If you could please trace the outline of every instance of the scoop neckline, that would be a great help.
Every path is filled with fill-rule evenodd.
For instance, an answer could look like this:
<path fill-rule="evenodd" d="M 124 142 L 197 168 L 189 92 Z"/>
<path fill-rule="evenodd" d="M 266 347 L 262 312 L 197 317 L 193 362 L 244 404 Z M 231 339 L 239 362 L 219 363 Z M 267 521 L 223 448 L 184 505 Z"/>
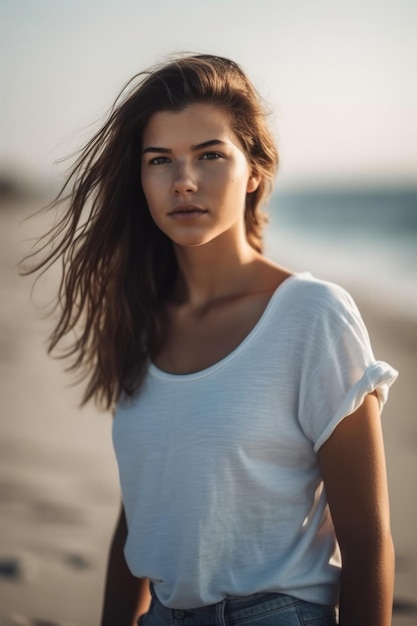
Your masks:
<path fill-rule="evenodd" d="M 294 272 L 280 283 L 271 296 L 264 310 L 256 323 L 253 327 L 240 343 L 230 352 L 221 359 L 206 368 L 193 372 L 181 374 L 177 374 L 165 371 L 156 366 L 153 362 L 150 362 L 148 372 L 152 375 L 166 380 L 185 381 L 195 380 L 207 376 L 226 365 L 243 351 L 252 341 L 266 322 L 276 301 L 288 287 L 292 284 L 294 280 L 304 276 L 311 276 L 310 272 Z"/>

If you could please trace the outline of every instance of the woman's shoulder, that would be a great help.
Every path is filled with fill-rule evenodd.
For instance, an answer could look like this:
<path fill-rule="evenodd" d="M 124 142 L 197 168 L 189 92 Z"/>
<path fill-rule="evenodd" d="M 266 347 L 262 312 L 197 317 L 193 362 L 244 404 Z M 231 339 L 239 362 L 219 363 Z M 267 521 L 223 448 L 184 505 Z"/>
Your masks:
<path fill-rule="evenodd" d="M 315 302 L 324 306 L 332 305 L 336 307 L 344 306 L 347 307 L 354 305 L 354 301 L 350 293 L 341 285 L 328 280 L 317 277 L 307 270 L 302 272 L 295 272 L 287 279 L 292 288 L 293 293 L 296 297 L 312 303 Z"/>
<path fill-rule="evenodd" d="M 277 304 L 277 308 L 291 316 L 293 320 L 298 322 L 302 321 L 307 323 L 311 327 L 312 323 L 329 324 L 340 326 L 357 322 L 362 323 L 362 319 L 356 303 L 349 292 L 339 284 L 314 276 L 310 271 L 292 273 L 278 288 L 275 297 Z"/>
<path fill-rule="evenodd" d="M 342 286 L 334 282 L 315 276 L 311 271 L 294 271 L 284 266 L 278 265 L 269 259 L 263 259 L 263 274 L 272 286 L 271 292 L 274 297 L 285 293 L 291 301 L 296 299 L 326 306 L 351 306 L 354 304 L 353 299 L 349 292 Z"/>

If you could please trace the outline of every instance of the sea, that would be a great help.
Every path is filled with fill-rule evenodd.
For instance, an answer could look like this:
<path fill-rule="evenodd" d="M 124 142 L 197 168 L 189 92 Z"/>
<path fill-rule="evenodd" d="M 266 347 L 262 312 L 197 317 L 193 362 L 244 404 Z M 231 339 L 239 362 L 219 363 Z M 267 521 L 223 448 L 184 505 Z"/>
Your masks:
<path fill-rule="evenodd" d="M 310 271 L 318 277 L 337 282 L 349 290 L 355 296 L 365 298 L 395 315 L 400 315 L 417 320 L 417 186 L 412 188 L 360 188 L 328 189 L 324 188 L 275 190 L 269 202 L 269 223 L 265 232 L 265 251 L 269 257 L 295 271 Z"/>

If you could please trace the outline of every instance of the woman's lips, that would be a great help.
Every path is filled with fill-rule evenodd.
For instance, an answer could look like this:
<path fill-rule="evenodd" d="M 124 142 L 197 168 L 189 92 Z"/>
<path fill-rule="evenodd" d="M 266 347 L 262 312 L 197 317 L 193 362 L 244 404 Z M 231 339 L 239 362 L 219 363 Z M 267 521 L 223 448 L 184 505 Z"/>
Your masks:
<path fill-rule="evenodd" d="M 197 206 L 191 205 L 180 205 L 171 210 L 168 214 L 169 216 L 174 218 L 183 219 L 197 218 L 204 215 L 208 212 L 207 210 Z"/>

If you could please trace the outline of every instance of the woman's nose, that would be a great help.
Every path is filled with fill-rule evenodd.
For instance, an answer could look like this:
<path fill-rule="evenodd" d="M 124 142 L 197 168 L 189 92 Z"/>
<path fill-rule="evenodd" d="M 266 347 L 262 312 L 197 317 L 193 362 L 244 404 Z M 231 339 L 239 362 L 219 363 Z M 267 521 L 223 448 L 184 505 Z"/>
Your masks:
<path fill-rule="evenodd" d="M 192 193 L 196 191 L 198 186 L 195 174 L 193 171 L 191 166 L 186 164 L 179 164 L 175 170 L 173 184 L 173 190 L 175 194 Z"/>

